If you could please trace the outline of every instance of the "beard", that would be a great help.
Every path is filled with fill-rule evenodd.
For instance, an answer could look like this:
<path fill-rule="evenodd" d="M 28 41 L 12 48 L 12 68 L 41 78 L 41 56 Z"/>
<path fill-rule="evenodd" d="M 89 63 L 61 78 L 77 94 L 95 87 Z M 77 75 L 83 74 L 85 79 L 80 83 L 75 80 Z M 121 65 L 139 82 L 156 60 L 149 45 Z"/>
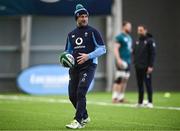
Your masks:
<path fill-rule="evenodd" d="M 88 22 L 84 20 L 80 22 L 79 21 L 79 26 L 87 26 Z"/>
<path fill-rule="evenodd" d="M 128 35 L 129 33 L 130 35 L 131 31 L 126 29 L 125 31 Z"/>
<path fill-rule="evenodd" d="M 145 37 L 145 35 L 143 34 L 138 34 L 139 38 L 141 39 Z"/>

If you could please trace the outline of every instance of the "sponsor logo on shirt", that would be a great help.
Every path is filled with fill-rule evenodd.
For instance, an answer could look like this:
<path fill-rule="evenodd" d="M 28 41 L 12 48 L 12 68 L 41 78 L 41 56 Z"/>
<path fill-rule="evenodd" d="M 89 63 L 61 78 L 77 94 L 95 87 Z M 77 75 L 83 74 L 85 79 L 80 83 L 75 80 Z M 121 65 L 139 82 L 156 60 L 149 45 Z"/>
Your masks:
<path fill-rule="evenodd" d="M 83 45 L 80 45 L 83 43 L 83 39 L 81 37 L 77 37 L 79 38 L 76 38 L 75 42 L 77 46 L 74 47 L 74 49 L 86 48 L 85 47 L 87 46 Z"/>
<path fill-rule="evenodd" d="M 83 39 L 80 37 L 78 37 L 75 41 L 76 45 L 81 45 L 83 43 Z"/>

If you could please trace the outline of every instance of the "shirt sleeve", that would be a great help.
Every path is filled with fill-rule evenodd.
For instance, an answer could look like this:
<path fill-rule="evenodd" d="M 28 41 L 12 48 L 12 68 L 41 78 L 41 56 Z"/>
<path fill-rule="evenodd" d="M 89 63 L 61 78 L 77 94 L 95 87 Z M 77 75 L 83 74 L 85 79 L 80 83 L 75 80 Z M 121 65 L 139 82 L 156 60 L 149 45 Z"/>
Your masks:
<path fill-rule="evenodd" d="M 123 42 L 122 43 L 122 39 L 121 35 L 119 35 L 115 37 L 115 42 L 116 42 L 121 45 Z"/>
<path fill-rule="evenodd" d="M 89 59 L 93 59 L 102 55 L 106 53 L 106 48 L 101 36 L 99 32 L 98 31 L 94 31 L 93 33 L 92 31 L 92 35 L 93 41 L 95 45 L 95 50 L 92 52 L 88 54 Z"/>
<path fill-rule="evenodd" d="M 149 45 L 149 66 L 152 67 L 153 67 L 155 59 L 156 53 L 156 44 L 154 40 L 150 40 Z"/>
<path fill-rule="evenodd" d="M 72 46 L 69 39 L 69 37 L 68 35 L 66 42 L 65 51 L 71 54 L 72 54 L 73 48 L 72 50 Z"/>
<path fill-rule="evenodd" d="M 93 42 L 94 40 L 95 45 L 102 46 L 100 45 L 104 45 L 104 44 L 103 40 L 99 32 L 95 30 L 96 31 L 92 32 Z"/>

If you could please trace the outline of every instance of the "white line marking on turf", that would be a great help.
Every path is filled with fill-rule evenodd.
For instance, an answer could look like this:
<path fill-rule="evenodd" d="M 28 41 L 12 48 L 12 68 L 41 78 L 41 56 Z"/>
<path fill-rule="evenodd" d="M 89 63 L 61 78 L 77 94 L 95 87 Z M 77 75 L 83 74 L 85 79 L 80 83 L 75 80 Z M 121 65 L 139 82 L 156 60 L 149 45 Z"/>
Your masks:
<path fill-rule="evenodd" d="M 17 96 L 13 95 L 15 96 L 4 95 L 0 95 L 0 99 L 3 100 L 11 100 L 20 101 L 18 100 L 23 101 L 39 102 L 55 103 L 70 103 L 70 101 L 66 99 L 59 99 L 49 98 L 37 97 L 35 98 L 34 96 L 34 98 L 30 96 Z M 91 101 L 87 101 L 88 104 L 103 106 L 109 106 L 120 107 L 124 107 L 137 108 L 135 104 L 114 104 L 106 102 L 99 102 Z M 176 110 L 180 111 L 180 107 L 171 107 L 159 106 L 155 106 L 151 109 L 157 109 L 172 110 Z"/>

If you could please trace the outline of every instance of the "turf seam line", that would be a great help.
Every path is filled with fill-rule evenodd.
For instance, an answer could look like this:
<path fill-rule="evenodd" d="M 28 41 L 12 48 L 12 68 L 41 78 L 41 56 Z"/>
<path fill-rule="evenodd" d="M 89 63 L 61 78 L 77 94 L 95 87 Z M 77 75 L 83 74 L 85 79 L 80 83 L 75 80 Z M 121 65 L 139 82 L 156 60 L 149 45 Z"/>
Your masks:
<path fill-rule="evenodd" d="M 36 98 L 21 96 L 17 96 L 13 95 L 15 96 L 0 95 L 0 99 L 3 100 L 12 100 L 19 101 L 17 100 L 26 101 L 40 102 L 55 103 L 65 103 L 67 104 L 71 102 L 67 99 L 62 99 L 46 98 Z M 135 104 L 115 104 L 104 102 L 103 102 L 87 101 L 87 104 L 102 106 L 107 106 L 122 107 L 137 108 Z M 170 110 L 175 110 L 180 111 L 180 107 L 171 107 L 159 106 L 155 106 L 152 108 L 150 109 L 155 109 Z"/>

